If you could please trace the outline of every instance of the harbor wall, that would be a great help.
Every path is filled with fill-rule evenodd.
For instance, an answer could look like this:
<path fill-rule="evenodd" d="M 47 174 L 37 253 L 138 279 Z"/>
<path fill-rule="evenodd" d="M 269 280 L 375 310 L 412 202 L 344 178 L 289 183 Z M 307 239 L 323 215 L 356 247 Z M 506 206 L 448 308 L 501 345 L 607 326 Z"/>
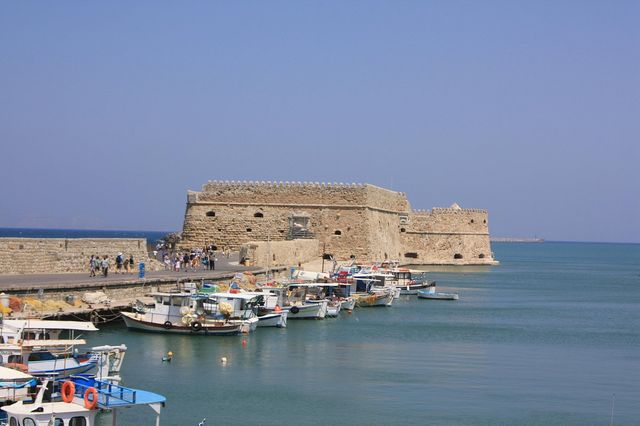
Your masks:
<path fill-rule="evenodd" d="M 413 210 L 405 194 L 368 184 L 356 184 L 305 182 L 242 182 L 214 181 L 203 185 L 202 191 L 188 191 L 181 248 L 201 247 L 213 244 L 220 249 L 229 248 L 237 250 L 244 244 L 259 241 L 282 241 L 304 239 L 317 239 L 320 253 L 329 253 L 339 260 L 354 258 L 359 261 L 394 259 L 409 263 L 482 264 L 495 264 L 490 247 L 487 210 L 463 209 L 456 205 L 446 208 L 434 208 L 430 210 Z"/>
<path fill-rule="evenodd" d="M 246 243 L 241 246 L 240 251 L 240 258 L 245 260 L 245 266 L 275 267 L 296 265 L 299 263 L 305 263 L 317 259 L 321 254 L 321 248 L 317 239 L 299 239 L 288 241 L 275 241 L 271 242 L 259 241 Z"/>
<path fill-rule="evenodd" d="M 146 262 L 148 258 L 146 239 L 142 238 L 129 239 L 123 238 L 0 238 L 0 274 L 64 273 L 73 272 L 89 272 L 88 261 L 91 255 L 109 256 L 111 268 L 115 269 L 115 257 L 120 251 L 125 256 L 133 255 L 136 264 L 142 260 Z"/>

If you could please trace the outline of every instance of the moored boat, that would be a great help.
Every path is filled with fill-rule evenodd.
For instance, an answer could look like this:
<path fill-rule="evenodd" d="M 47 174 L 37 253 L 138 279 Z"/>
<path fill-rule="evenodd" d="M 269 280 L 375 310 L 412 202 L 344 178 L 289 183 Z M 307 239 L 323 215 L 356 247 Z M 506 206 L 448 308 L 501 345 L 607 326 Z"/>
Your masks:
<path fill-rule="evenodd" d="M 231 335 L 249 331 L 252 326 L 248 323 L 241 321 L 228 322 L 220 319 L 211 317 L 211 312 L 204 304 L 208 297 L 197 298 L 191 292 L 179 292 L 175 293 L 153 293 L 154 304 L 151 308 L 137 305 L 134 312 L 122 312 L 122 317 L 128 328 L 144 331 L 181 334 L 201 334 L 210 336 Z"/>
<path fill-rule="evenodd" d="M 156 415 L 155 425 L 160 425 L 160 412 L 166 401 L 164 396 L 143 390 L 129 388 L 103 381 L 80 377 L 76 377 L 60 382 L 62 401 L 52 400 L 50 391 L 54 382 L 48 380 L 44 381 L 33 401 L 28 402 L 22 400 L 1 408 L 7 415 L 9 425 L 42 426 L 60 425 L 77 426 L 97 426 L 96 417 L 98 412 L 109 409 L 112 413 L 112 424 L 117 425 L 117 411 L 121 408 L 126 408 L 139 405 L 146 405 L 152 408 Z"/>
<path fill-rule="evenodd" d="M 419 290 L 417 294 L 418 298 L 424 299 L 437 300 L 458 300 L 460 296 L 456 293 L 452 293 L 436 292 L 434 287 L 430 287 L 429 290 Z"/>
<path fill-rule="evenodd" d="M 387 306 L 391 306 L 393 302 L 394 298 L 394 294 L 391 292 L 381 292 L 377 293 L 372 293 L 356 294 L 356 306 L 361 307 Z"/>

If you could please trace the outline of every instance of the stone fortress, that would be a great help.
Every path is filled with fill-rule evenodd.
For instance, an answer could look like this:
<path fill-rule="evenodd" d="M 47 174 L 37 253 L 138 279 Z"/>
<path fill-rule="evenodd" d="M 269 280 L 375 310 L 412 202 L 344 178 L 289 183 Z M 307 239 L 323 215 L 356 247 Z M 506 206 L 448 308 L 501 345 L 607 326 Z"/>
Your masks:
<path fill-rule="evenodd" d="M 289 262 L 294 264 L 300 260 L 291 259 L 293 253 L 310 257 L 320 257 L 324 253 L 338 260 L 353 258 L 359 261 L 376 261 L 394 259 L 406 264 L 496 264 L 490 245 L 487 210 L 463 209 L 455 204 L 449 208 L 434 208 L 430 210 L 413 210 L 405 194 L 368 184 L 210 181 L 203 186 L 200 192 L 188 191 L 181 246 L 187 248 L 214 245 L 219 248 L 244 249 L 241 253 L 253 253 L 247 247 L 264 247 L 268 241 L 269 264 L 286 264 L 286 260 L 275 257 L 290 257 Z"/>

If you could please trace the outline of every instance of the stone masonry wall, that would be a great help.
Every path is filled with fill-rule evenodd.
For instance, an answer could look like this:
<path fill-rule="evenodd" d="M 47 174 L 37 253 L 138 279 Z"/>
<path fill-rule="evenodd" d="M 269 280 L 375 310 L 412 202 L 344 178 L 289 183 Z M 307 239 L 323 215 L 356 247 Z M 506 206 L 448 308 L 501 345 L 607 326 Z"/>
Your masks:
<path fill-rule="evenodd" d="M 88 260 L 92 254 L 102 256 L 109 255 L 110 263 L 114 268 L 116 255 L 121 252 L 127 257 L 132 254 L 136 264 L 142 260 L 147 261 L 146 239 L 76 238 L 0 238 L 0 274 L 56 273 L 69 272 L 88 272 Z"/>
<path fill-rule="evenodd" d="M 303 240 L 298 240 L 267 242 L 261 241 L 250 242 L 243 245 L 240 250 L 240 256 L 247 258 L 247 266 L 275 267 L 280 266 L 291 266 L 317 259 L 321 254 L 319 241 L 315 239 L 305 239 Z"/>

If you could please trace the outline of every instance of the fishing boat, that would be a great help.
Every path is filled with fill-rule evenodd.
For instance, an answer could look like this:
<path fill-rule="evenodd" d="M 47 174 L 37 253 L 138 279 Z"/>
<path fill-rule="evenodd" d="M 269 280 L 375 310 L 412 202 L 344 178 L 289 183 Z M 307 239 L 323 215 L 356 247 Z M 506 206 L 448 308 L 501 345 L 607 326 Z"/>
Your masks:
<path fill-rule="evenodd" d="M 0 325 L 0 360 L 3 365 L 20 369 L 33 375 L 64 377 L 75 374 L 89 373 L 96 368 L 99 359 L 96 354 L 91 352 L 78 353 L 75 346 L 87 344 L 78 334 L 88 331 L 97 331 L 96 327 L 90 322 L 80 321 L 61 321 L 27 319 L 23 320 L 4 320 Z"/>
<path fill-rule="evenodd" d="M 257 314 L 258 322 L 256 327 L 269 327 L 286 328 L 287 325 L 288 311 L 281 308 L 278 304 L 278 297 L 274 294 L 258 292 L 246 292 L 243 294 L 256 296 Z"/>
<path fill-rule="evenodd" d="M 117 414 L 119 409 L 143 405 L 151 407 L 156 415 L 155 425 L 159 426 L 161 409 L 165 404 L 166 400 L 164 396 L 143 390 L 130 388 L 98 380 L 79 377 L 75 377 L 68 380 L 56 382 L 45 380 L 40 386 L 37 394 L 33 401 L 22 400 L 1 408 L 7 414 L 9 426 L 97 426 L 96 415 L 102 410 L 110 410 L 112 415 L 112 425 L 117 425 Z M 54 384 L 59 386 L 63 401 L 51 400 L 51 390 Z"/>
<path fill-rule="evenodd" d="M 435 286 L 431 286 L 428 290 L 419 290 L 417 296 L 417 297 L 422 299 L 439 300 L 458 300 L 460 296 L 456 293 L 452 293 L 436 292 L 435 290 Z"/>
<path fill-rule="evenodd" d="M 371 293 L 366 293 L 356 294 L 356 306 L 361 307 L 389 306 L 391 306 L 393 302 L 394 298 L 394 294 L 390 292 L 386 293 L 380 292 L 373 292 Z"/>
<path fill-rule="evenodd" d="M 144 331 L 180 334 L 197 334 L 210 336 L 233 335 L 242 333 L 244 329 L 250 328 L 250 324 L 244 325 L 240 322 L 229 323 L 223 320 L 208 318 L 203 305 L 204 299 L 192 299 L 193 293 L 189 292 L 163 293 L 151 293 L 154 298 L 154 305 L 150 307 L 137 303 L 134 312 L 122 312 L 122 318 L 128 328 Z"/>
<path fill-rule="evenodd" d="M 260 292 L 266 295 L 275 295 L 277 304 L 282 310 L 287 312 L 287 319 L 323 319 L 326 317 L 328 302 L 325 300 L 318 301 L 318 303 L 309 303 L 306 298 L 307 292 L 310 286 L 309 284 L 293 283 L 289 283 L 279 287 L 271 286 L 265 286 L 260 288 Z"/>
<path fill-rule="evenodd" d="M 247 333 L 255 330 L 258 325 L 259 321 L 257 314 L 258 306 L 264 297 L 245 293 L 228 292 L 224 293 L 198 294 L 194 296 L 194 301 L 202 307 L 199 312 L 204 313 L 209 318 L 224 320 L 230 324 L 236 323 L 241 324 L 243 333 Z M 200 308 L 196 308 L 197 312 Z"/>

